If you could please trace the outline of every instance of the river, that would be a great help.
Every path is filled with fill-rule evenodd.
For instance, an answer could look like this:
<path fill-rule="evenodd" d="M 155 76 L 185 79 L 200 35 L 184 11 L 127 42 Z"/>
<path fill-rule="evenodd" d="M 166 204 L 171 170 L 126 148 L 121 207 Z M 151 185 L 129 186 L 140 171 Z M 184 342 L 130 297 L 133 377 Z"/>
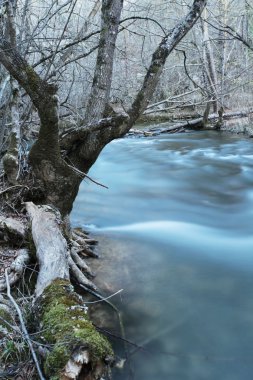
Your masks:
<path fill-rule="evenodd" d="M 122 311 L 127 338 L 144 348 L 138 350 L 133 346 L 129 346 L 131 357 L 130 365 L 123 370 L 115 370 L 114 379 L 121 380 L 132 378 L 139 380 L 198 380 L 253 380 L 252 346 L 253 342 L 253 140 L 230 134 L 210 131 L 163 135 L 146 138 L 126 138 L 114 141 L 106 147 L 90 172 L 90 176 L 108 186 L 108 190 L 90 183 L 82 183 L 72 214 L 72 224 L 88 227 L 100 242 L 98 249 L 102 257 L 97 265 L 97 282 L 107 295 L 122 289 L 124 290 L 113 300 Z"/>

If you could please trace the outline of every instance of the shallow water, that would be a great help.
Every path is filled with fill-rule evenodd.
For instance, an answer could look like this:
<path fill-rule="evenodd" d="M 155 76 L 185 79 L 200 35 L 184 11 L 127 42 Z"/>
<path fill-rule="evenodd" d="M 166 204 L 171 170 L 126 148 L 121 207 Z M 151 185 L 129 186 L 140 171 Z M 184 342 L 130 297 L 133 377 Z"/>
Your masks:
<path fill-rule="evenodd" d="M 203 379 L 208 380 L 252 380 L 253 370 L 251 352 L 253 338 L 253 141 L 242 137 L 214 132 L 191 132 L 183 134 L 164 135 L 148 138 L 126 138 L 112 142 L 103 152 L 90 173 L 92 177 L 109 186 L 108 190 L 86 183 L 82 184 L 72 215 L 73 224 L 88 225 L 101 242 L 99 247 L 102 257 L 97 268 L 97 282 L 104 285 L 104 291 L 108 294 L 122 288 L 123 292 L 114 299 L 122 311 L 128 339 L 144 346 L 144 350 L 137 350 L 130 346 L 131 364 L 135 379 L 142 380 L 166 379 L 181 380 Z M 130 369 L 115 371 L 114 378 L 122 380 L 133 378 Z"/>

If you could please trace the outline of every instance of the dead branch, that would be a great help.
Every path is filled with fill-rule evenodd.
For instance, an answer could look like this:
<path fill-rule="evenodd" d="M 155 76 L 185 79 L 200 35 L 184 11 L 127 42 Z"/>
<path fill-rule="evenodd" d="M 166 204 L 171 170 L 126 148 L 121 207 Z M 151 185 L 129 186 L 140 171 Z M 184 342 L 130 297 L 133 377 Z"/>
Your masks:
<path fill-rule="evenodd" d="M 7 295 L 17 312 L 19 319 L 21 327 L 24 337 L 27 342 L 32 354 L 33 359 L 36 366 L 37 370 L 40 380 L 45 380 L 45 379 L 42 373 L 37 356 L 33 348 L 33 346 L 26 327 L 22 314 L 21 310 L 12 296 L 11 293 L 7 270 L 5 272 L 5 276 L 7 288 Z"/>
<path fill-rule="evenodd" d="M 67 164 L 69 168 L 79 175 L 82 178 L 86 178 L 88 179 L 95 184 L 104 188 L 108 189 L 108 187 L 97 181 L 93 179 L 88 175 L 85 173 L 81 171 L 75 167 L 71 165 Z"/>

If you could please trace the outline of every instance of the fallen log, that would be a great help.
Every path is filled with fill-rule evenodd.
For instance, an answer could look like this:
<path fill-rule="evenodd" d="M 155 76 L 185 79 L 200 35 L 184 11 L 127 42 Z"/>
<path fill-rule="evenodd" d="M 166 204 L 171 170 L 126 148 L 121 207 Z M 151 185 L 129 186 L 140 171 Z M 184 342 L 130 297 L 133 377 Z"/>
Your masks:
<path fill-rule="evenodd" d="M 81 268 L 87 270 L 87 266 L 80 264 L 81 259 L 76 257 L 77 253 L 71 255 L 67 241 L 63 233 L 63 225 L 60 214 L 50 206 L 37 206 L 29 201 L 26 206 L 31 222 L 31 227 L 33 239 L 35 245 L 37 258 L 40 266 L 35 295 L 36 296 L 33 313 L 36 317 L 37 328 L 40 332 L 41 343 L 49 345 L 50 350 L 44 354 L 43 370 L 47 379 L 61 380 L 88 379 L 92 380 L 105 378 L 109 374 L 113 359 L 113 351 L 107 339 L 97 332 L 87 316 L 87 308 L 82 298 L 76 294 L 70 280 L 70 268 L 75 281 L 91 289 L 97 289 L 85 276 L 74 261 L 75 257 Z"/>
<path fill-rule="evenodd" d="M 203 117 L 196 118 L 191 120 L 187 120 L 179 123 L 173 122 L 173 125 L 168 125 L 168 123 L 164 123 L 148 129 L 142 130 L 133 129 L 129 131 L 128 137 L 132 135 L 146 137 L 158 135 L 164 133 L 180 133 L 190 129 L 196 130 L 205 129 L 223 129 L 221 124 L 219 120 L 219 114 L 210 114 L 207 118 L 209 125 L 205 125 L 203 121 Z M 223 114 L 223 121 L 242 118 L 249 117 L 253 112 L 253 111 L 237 111 L 233 112 L 228 112 Z M 228 126 L 227 130 L 230 128 Z"/>
<path fill-rule="evenodd" d="M 35 311 L 40 325 L 41 332 L 40 336 L 43 344 L 48 344 L 52 347 L 50 351 L 46 356 L 44 363 L 44 373 L 48 379 L 68 380 L 77 379 L 83 380 L 86 379 L 100 379 L 106 377 L 110 371 L 110 367 L 113 361 L 113 352 L 107 339 L 98 333 L 95 328 L 89 320 L 87 314 L 87 309 L 81 297 L 75 293 L 73 287 L 68 280 L 60 279 L 56 279 L 45 289 L 43 293 L 36 301 Z"/>

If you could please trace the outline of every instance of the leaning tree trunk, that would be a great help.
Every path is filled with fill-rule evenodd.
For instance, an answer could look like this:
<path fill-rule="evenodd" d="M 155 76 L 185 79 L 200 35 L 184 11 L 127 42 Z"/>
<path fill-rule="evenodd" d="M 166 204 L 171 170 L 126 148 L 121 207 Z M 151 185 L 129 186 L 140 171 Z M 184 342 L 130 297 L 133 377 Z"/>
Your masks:
<path fill-rule="evenodd" d="M 137 94 L 135 99 L 131 107 L 127 113 L 121 113 L 114 116 L 106 117 L 100 120 L 101 114 L 97 114 L 98 118 L 95 121 L 91 111 L 87 111 L 86 118 L 83 122 L 83 125 L 71 132 L 66 131 L 61 138 L 60 144 L 67 152 L 67 157 L 82 171 L 86 173 L 96 160 L 104 146 L 114 139 L 124 136 L 132 127 L 145 110 L 153 95 L 161 76 L 167 59 L 179 43 L 195 24 L 206 6 L 207 0 L 194 0 L 189 12 L 186 15 L 163 39 L 153 54 L 150 65 L 148 69 L 141 88 Z M 95 73 L 105 73 L 105 65 L 110 76 L 108 82 L 111 85 L 111 72 L 113 65 L 112 45 L 108 44 L 104 45 L 104 34 L 101 35 Z M 102 75 L 94 78 L 89 104 L 93 98 L 95 94 L 104 92 L 103 98 L 102 111 L 104 110 L 109 97 L 102 85 L 106 77 Z M 104 0 L 104 22 L 109 23 L 110 19 L 107 14 L 108 10 L 108 4 L 112 5 L 110 10 L 116 12 L 115 7 L 119 13 L 115 1 Z M 115 34 L 114 37 L 110 35 L 109 42 L 115 43 Z M 78 148 L 73 150 L 73 145 Z M 112 34 L 114 30 L 108 29 L 110 31 Z"/>

